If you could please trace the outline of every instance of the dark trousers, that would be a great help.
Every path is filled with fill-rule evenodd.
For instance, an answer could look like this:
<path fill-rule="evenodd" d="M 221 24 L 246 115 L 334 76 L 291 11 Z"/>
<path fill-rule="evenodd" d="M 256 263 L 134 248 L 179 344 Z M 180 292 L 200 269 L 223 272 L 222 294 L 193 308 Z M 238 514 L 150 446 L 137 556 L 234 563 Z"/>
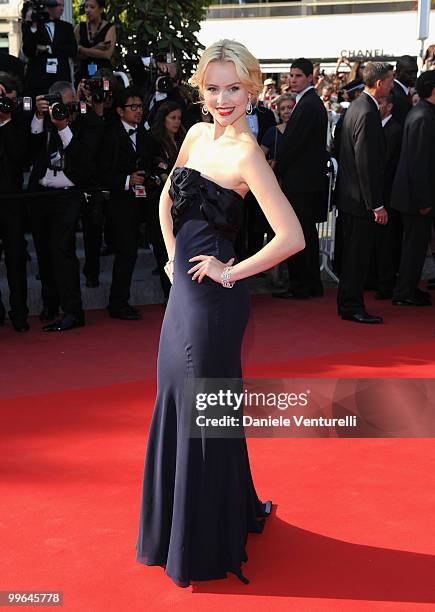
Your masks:
<path fill-rule="evenodd" d="M 140 218 L 140 198 L 114 194 L 107 204 L 107 217 L 113 231 L 113 243 L 115 256 L 113 266 L 111 287 L 108 308 L 115 310 L 124 307 L 128 304 L 130 297 L 130 288 L 134 269 L 137 257 L 138 241 Z"/>
<path fill-rule="evenodd" d="M 339 314 L 353 314 L 365 312 L 364 298 L 363 294 L 364 286 L 369 270 L 371 255 L 374 247 L 375 237 L 375 220 L 368 213 L 366 217 L 358 217 L 341 211 L 343 238 L 343 252 L 340 281 L 338 286 L 337 303 Z"/>
<path fill-rule="evenodd" d="M 300 193 L 286 192 L 286 196 L 294 209 L 302 228 L 306 244 L 305 249 L 290 257 L 287 261 L 289 276 L 289 290 L 296 294 L 308 296 L 322 291 L 322 285 L 320 277 L 319 242 L 318 233 L 316 225 L 316 221 L 318 213 L 318 207 L 319 195 L 317 192 L 309 193 Z"/>
<path fill-rule="evenodd" d="M 102 198 L 98 198 L 99 194 L 93 195 L 83 206 L 81 218 L 82 222 L 85 257 L 85 262 L 83 268 L 83 274 L 93 280 L 98 281 L 100 273 L 100 257 L 102 242 L 104 220 L 103 209 L 103 203 Z"/>
<path fill-rule="evenodd" d="M 395 285 L 400 262 L 402 231 L 402 222 L 400 213 L 394 209 L 388 208 L 388 223 L 384 226 L 376 223 L 375 228 L 375 244 L 373 254 L 373 270 L 374 284 L 380 293 L 391 294 Z"/>
<path fill-rule="evenodd" d="M 403 234 L 402 241 L 402 251 L 398 276 L 393 295 L 394 299 L 406 299 L 414 297 L 417 288 L 419 284 L 432 229 L 432 217 L 425 215 L 418 214 L 414 215 L 402 213 Z"/>
<path fill-rule="evenodd" d="M 79 219 L 83 195 L 65 190 L 45 189 L 45 197 L 40 196 L 29 203 L 29 214 L 37 256 L 42 287 L 42 298 L 44 307 L 56 312 L 60 305 L 64 313 L 72 313 L 76 314 L 82 312 L 82 304 L 80 286 L 79 263 L 76 253 L 75 241 L 77 224 Z"/>
<path fill-rule="evenodd" d="M 24 238 L 24 203 L 18 199 L 0 199 L 0 236 L 3 242 L 6 271 L 9 289 L 10 317 L 13 319 L 22 318 L 26 318 L 28 313 L 27 302 L 27 282 L 26 259 L 26 246 Z"/>

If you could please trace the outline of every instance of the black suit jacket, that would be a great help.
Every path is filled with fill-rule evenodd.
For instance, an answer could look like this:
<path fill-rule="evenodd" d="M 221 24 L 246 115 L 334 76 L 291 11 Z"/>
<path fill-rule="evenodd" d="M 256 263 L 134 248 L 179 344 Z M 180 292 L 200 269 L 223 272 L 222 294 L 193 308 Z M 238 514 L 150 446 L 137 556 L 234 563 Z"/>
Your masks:
<path fill-rule="evenodd" d="M 408 113 L 412 107 L 412 104 L 408 96 L 400 85 L 394 80 L 393 90 L 394 98 L 394 104 L 393 108 L 392 113 L 393 118 L 403 127 Z"/>
<path fill-rule="evenodd" d="M 254 112 L 257 117 L 258 121 L 258 126 L 259 130 L 257 136 L 257 141 L 260 145 L 268 128 L 276 125 L 276 121 L 274 113 L 266 107 L 260 104 L 255 110 Z"/>
<path fill-rule="evenodd" d="M 290 192 L 311 192 L 327 190 L 326 163 L 327 159 L 326 146 L 328 119 L 325 107 L 314 89 L 310 89 L 304 94 L 295 107 L 284 132 L 283 142 L 278 155 L 275 170 L 277 176 L 282 177 L 283 191 Z"/>
<path fill-rule="evenodd" d="M 405 122 L 400 158 L 393 185 L 391 207 L 406 213 L 419 214 L 419 209 L 432 207 L 431 216 L 435 216 L 435 173 L 434 169 L 435 151 L 435 106 L 425 100 L 420 100 L 409 113 Z"/>
<path fill-rule="evenodd" d="M 0 197 L 8 194 L 21 192 L 23 180 L 23 168 L 26 158 L 26 153 L 28 146 L 27 132 L 12 119 L 5 125 L 0 128 Z"/>
<path fill-rule="evenodd" d="M 125 185 L 127 177 L 137 170 L 148 170 L 152 168 L 152 157 L 153 151 L 150 145 L 150 140 L 142 125 L 138 126 L 138 131 L 136 137 L 136 151 L 131 140 L 120 120 L 118 120 L 111 128 L 106 131 L 103 139 L 101 151 L 99 158 L 98 171 L 101 184 L 110 190 L 112 196 L 116 196 L 135 197 L 131 190 L 125 190 Z"/>
<path fill-rule="evenodd" d="M 384 204 L 389 205 L 391 198 L 392 187 L 400 156 L 402 137 L 402 127 L 392 116 L 384 127 L 384 132 L 386 147 L 384 182 Z"/>
<path fill-rule="evenodd" d="M 73 27 L 70 23 L 60 20 L 55 20 L 55 27 L 54 38 L 51 42 L 47 29 L 43 24 L 39 25 L 35 33 L 31 32 L 30 23 L 24 22 L 22 27 L 23 33 L 23 52 L 29 60 L 27 65 L 24 83 L 25 94 L 34 95 L 47 93 L 50 86 L 57 81 L 66 81 L 71 82 L 71 72 L 69 58 L 74 58 L 77 53 L 77 45 L 74 33 Z M 46 74 L 46 64 L 48 58 L 56 58 L 58 61 L 57 74 Z M 52 53 L 37 53 L 37 44 L 44 45 L 51 45 Z"/>
<path fill-rule="evenodd" d="M 104 123 L 102 119 L 96 115 L 92 109 L 88 108 L 88 113 L 80 114 L 69 126 L 74 136 L 64 151 L 65 175 L 73 182 L 75 186 L 84 189 L 95 189 L 98 185 L 98 178 L 96 168 L 96 162 L 103 135 Z M 39 180 L 44 177 L 48 167 L 49 159 L 47 144 L 48 140 L 47 129 L 57 129 L 49 125 L 49 121 L 46 117 L 46 129 L 40 134 L 30 136 L 33 160 L 33 167 L 29 182 L 29 190 L 34 191 L 40 189 Z"/>
<path fill-rule="evenodd" d="M 386 203 L 383 199 L 385 156 L 385 139 L 379 111 L 373 99 L 364 92 L 360 97 L 351 104 L 346 113 L 343 124 L 339 157 L 337 207 L 343 211 L 361 217 L 367 216 L 367 210 L 378 208 Z"/>

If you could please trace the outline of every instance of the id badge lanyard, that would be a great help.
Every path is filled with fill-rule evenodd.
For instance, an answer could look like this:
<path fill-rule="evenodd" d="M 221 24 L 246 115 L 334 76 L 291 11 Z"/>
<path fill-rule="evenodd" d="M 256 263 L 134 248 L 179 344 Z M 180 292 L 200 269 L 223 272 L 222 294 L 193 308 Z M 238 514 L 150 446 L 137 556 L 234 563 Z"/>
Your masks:
<path fill-rule="evenodd" d="M 46 66 L 46 70 L 47 74 L 57 74 L 58 63 L 58 59 L 53 57 L 49 57 L 51 58 L 47 58 Z M 54 41 L 54 31 L 48 24 L 44 24 L 50 40 L 50 53 L 52 53 L 52 45 Z M 53 29 L 55 26 L 54 21 L 53 23 Z"/>

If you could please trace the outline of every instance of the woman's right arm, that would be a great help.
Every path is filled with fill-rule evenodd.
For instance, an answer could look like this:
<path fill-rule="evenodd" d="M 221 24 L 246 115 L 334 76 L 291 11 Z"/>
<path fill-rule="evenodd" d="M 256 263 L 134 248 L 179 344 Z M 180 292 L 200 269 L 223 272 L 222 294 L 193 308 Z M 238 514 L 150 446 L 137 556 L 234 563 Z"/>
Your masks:
<path fill-rule="evenodd" d="M 204 126 L 200 123 L 193 125 L 188 131 L 180 149 L 179 154 L 164 186 L 160 197 L 159 208 L 159 215 L 162 232 L 168 256 L 169 261 L 173 260 L 175 251 L 175 238 L 173 234 L 173 224 L 171 214 L 172 201 L 169 195 L 169 191 L 171 183 L 171 176 L 174 169 L 181 166 L 185 165 L 188 159 L 191 148 Z"/>

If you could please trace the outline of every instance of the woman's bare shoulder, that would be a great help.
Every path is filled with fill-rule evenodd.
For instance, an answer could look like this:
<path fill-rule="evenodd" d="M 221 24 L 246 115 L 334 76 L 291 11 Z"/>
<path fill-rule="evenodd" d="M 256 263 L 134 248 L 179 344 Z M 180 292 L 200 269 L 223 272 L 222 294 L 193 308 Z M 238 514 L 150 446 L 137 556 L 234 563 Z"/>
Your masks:
<path fill-rule="evenodd" d="M 196 137 L 205 133 L 210 130 L 210 125 L 205 122 L 199 122 L 194 124 L 189 128 L 185 136 L 197 138 Z"/>
<path fill-rule="evenodd" d="M 255 159 L 259 157 L 259 155 L 262 160 L 264 158 L 264 154 L 261 148 L 257 142 L 253 137 L 246 137 L 240 139 L 238 147 L 241 161 L 246 162 Z"/>

